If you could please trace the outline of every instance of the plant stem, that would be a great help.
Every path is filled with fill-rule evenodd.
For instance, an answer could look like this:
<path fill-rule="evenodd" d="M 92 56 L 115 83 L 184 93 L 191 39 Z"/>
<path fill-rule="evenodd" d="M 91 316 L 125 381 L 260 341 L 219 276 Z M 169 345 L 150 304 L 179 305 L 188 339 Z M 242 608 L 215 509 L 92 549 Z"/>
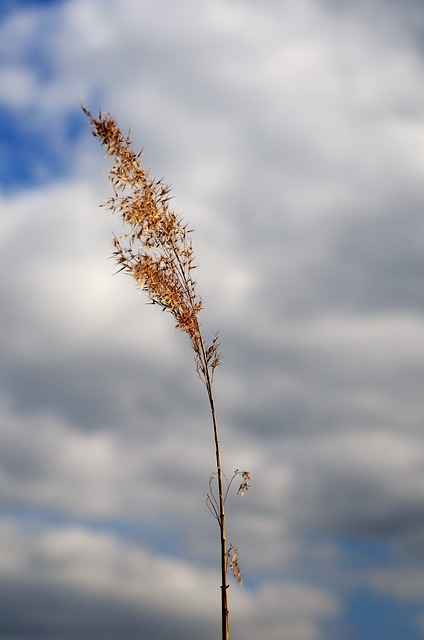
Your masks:
<path fill-rule="evenodd" d="M 223 475 L 221 461 L 221 456 L 215 405 L 212 386 L 212 381 L 209 369 L 206 363 L 206 358 L 203 340 L 201 340 L 201 350 L 205 365 L 204 370 L 206 387 L 209 400 L 212 418 L 214 435 L 217 475 L 219 499 L 218 497 L 219 511 L 219 518 L 221 557 L 221 609 L 222 631 L 222 640 L 229 640 L 228 584 L 226 579 L 227 569 L 227 542 L 226 538 L 225 499 L 223 484 Z"/>

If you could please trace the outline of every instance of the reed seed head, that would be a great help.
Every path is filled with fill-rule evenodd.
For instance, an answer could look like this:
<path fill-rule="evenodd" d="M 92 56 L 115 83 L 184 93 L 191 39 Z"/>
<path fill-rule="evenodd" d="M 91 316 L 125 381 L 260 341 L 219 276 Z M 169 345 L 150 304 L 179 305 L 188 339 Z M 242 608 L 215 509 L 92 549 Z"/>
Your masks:
<path fill-rule="evenodd" d="M 245 492 L 249 490 L 250 486 L 251 474 L 247 471 L 242 471 L 236 470 L 234 475 L 241 475 L 242 480 L 237 492 L 238 496 L 243 496 Z"/>
<path fill-rule="evenodd" d="M 227 571 L 230 571 L 233 575 L 238 584 L 241 584 L 243 580 L 239 564 L 238 550 L 237 547 L 231 544 L 228 549 L 227 556 Z"/>
<path fill-rule="evenodd" d="M 200 331 L 199 314 L 202 308 L 202 302 L 196 291 L 196 282 L 192 273 L 195 268 L 193 251 L 190 236 L 191 232 L 169 207 L 170 189 L 162 180 L 152 179 L 141 163 L 141 153 L 137 154 L 132 150 L 130 137 L 123 135 L 116 122 L 111 116 L 100 112 L 96 119 L 85 106 L 81 106 L 88 118 L 94 135 L 106 149 L 106 156 L 114 158 L 114 163 L 109 172 L 109 178 L 114 194 L 105 204 L 111 212 L 120 216 L 127 231 L 121 236 L 113 238 L 113 256 L 121 270 L 131 275 L 136 284 L 152 302 L 173 315 L 177 327 L 188 335 L 197 357 L 199 374 L 204 378 L 207 370 L 212 374 L 220 360 L 217 335 L 208 349 L 204 347 Z"/>

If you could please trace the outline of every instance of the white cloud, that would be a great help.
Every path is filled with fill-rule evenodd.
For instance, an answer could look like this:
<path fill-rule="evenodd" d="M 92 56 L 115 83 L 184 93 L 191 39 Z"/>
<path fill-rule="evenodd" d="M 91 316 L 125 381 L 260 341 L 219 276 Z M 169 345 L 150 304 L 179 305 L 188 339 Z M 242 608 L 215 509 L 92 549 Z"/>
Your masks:
<path fill-rule="evenodd" d="M 350 535 L 392 546 L 399 565 L 408 554 L 423 555 L 416 533 L 422 520 L 422 262 L 422 102 L 421 53 L 406 36 L 402 22 L 364 20 L 366 12 L 332 11 L 327 2 L 213 2 L 206 7 L 194 1 L 71 0 L 42 11 L 22 11 L 2 24 L 4 59 L 0 69 L 3 105 L 35 114 L 29 123 L 55 152 L 71 158 L 68 175 L 37 188 L 2 196 L 0 228 L 3 420 L 0 435 L 0 473 L 4 508 L 30 510 L 42 517 L 142 525 L 145 543 L 168 548 L 175 558 L 158 558 L 148 549 L 133 549 L 124 538 L 87 530 L 83 524 L 57 529 L 46 525 L 31 538 L 3 528 L 3 565 L 10 576 L 20 568 L 37 583 L 64 584 L 66 574 L 76 589 L 131 603 L 135 600 L 183 619 L 215 621 L 202 585 L 215 583 L 215 574 L 202 575 L 198 566 L 215 563 L 215 529 L 203 501 L 214 456 L 207 406 L 185 336 L 173 332 L 173 319 L 150 308 L 108 261 L 111 219 L 96 207 L 108 194 L 102 153 L 86 133 L 83 139 L 65 135 L 69 114 L 76 114 L 79 99 L 95 111 L 98 105 L 116 114 L 124 131 L 130 124 L 136 147 L 145 146 L 145 165 L 174 185 L 175 207 L 192 227 L 200 293 L 205 301 L 204 326 L 208 337 L 220 329 L 224 360 L 215 380 L 225 464 L 253 471 L 253 490 L 242 500 L 229 498 L 231 533 L 240 549 L 245 574 L 260 583 L 256 594 L 244 590 L 234 596 L 235 627 L 241 638 L 318 640 L 321 621 L 342 611 L 331 591 L 345 584 L 343 539 Z M 371 586 L 381 592 L 386 577 L 392 594 L 399 598 L 407 577 L 396 565 L 390 575 L 376 572 Z M 47 573 L 30 572 L 32 552 Z M 119 565 L 127 575 L 121 596 Z"/>

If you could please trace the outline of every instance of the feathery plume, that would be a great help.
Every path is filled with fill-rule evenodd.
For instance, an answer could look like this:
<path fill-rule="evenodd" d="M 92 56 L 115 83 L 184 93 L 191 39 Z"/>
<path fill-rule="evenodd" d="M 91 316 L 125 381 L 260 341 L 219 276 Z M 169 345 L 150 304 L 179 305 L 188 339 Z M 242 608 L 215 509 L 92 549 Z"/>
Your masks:
<path fill-rule="evenodd" d="M 147 171 L 141 166 L 141 154 L 137 154 L 132 150 L 130 137 L 123 135 L 112 117 L 100 112 L 98 118 L 93 117 L 89 110 L 83 106 L 83 111 L 89 118 L 93 134 L 106 149 L 106 156 L 115 158 L 109 173 L 109 179 L 115 193 L 105 204 L 112 213 L 120 216 L 127 230 L 122 236 L 113 238 L 113 256 L 121 270 L 132 276 L 136 284 L 152 302 L 173 315 L 177 327 L 188 335 L 197 358 L 199 372 L 204 379 L 207 368 L 211 374 L 222 358 L 218 352 L 218 336 L 207 349 L 203 344 L 199 323 L 199 314 L 202 308 L 202 301 L 196 290 L 196 283 L 193 273 L 195 268 L 193 250 L 190 236 L 191 232 L 169 207 L 170 189 L 163 181 L 150 178 Z"/>

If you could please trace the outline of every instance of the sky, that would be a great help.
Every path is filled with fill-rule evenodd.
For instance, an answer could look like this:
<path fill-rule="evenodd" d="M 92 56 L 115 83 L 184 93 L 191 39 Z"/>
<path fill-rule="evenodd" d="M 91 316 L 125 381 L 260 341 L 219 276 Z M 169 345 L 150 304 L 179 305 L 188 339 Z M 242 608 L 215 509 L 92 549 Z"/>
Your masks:
<path fill-rule="evenodd" d="M 2 0 L 0 16 L 0 640 L 109 640 L 218 639 L 220 632 L 219 532 L 205 502 L 215 458 L 206 391 L 198 379 L 189 340 L 175 329 L 173 319 L 152 306 L 110 260 L 112 232 L 121 227 L 100 205 L 111 195 L 103 150 L 92 136 L 79 103 L 111 113 L 143 155 L 145 169 L 172 186 L 174 211 L 192 228 L 198 290 L 203 299 L 202 326 L 207 341 L 219 332 L 223 360 L 216 372 L 215 391 L 224 469 L 229 479 L 236 468 L 252 472 L 251 490 L 241 498 L 231 491 L 226 502 L 229 541 L 238 547 L 244 582 L 240 587 L 229 577 L 231 640 L 419 640 L 424 638 L 424 42 L 424 6 L 419 0 L 102 0 Z"/>

